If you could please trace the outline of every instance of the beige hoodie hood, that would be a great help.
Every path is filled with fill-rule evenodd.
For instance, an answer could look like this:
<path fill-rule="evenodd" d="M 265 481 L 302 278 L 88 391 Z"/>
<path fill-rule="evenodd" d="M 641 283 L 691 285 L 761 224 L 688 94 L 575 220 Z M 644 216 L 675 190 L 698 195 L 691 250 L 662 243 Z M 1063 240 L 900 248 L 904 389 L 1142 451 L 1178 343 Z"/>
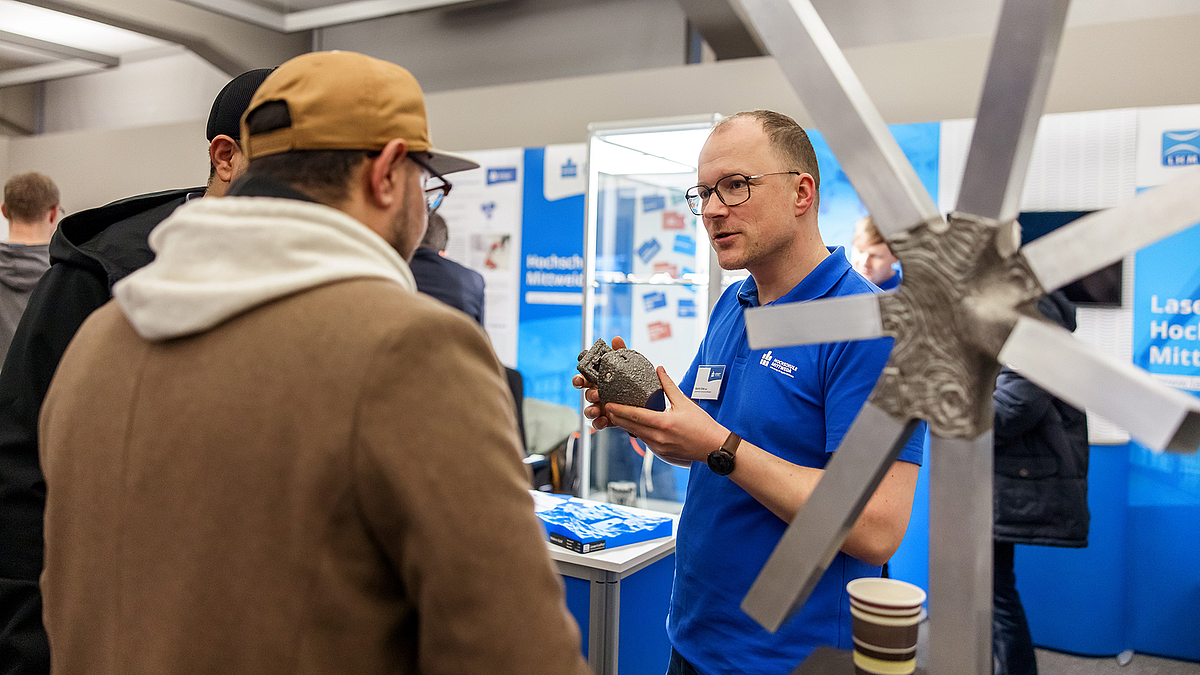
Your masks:
<path fill-rule="evenodd" d="M 407 262 L 382 238 L 345 213 L 323 205 L 291 199 L 240 196 L 198 199 L 183 206 L 150 233 L 149 243 L 157 259 L 114 285 L 114 298 L 139 335 L 148 340 L 171 339 L 204 332 L 245 311 L 288 295 L 331 282 L 364 277 L 389 279 L 411 292 L 417 289 Z"/>

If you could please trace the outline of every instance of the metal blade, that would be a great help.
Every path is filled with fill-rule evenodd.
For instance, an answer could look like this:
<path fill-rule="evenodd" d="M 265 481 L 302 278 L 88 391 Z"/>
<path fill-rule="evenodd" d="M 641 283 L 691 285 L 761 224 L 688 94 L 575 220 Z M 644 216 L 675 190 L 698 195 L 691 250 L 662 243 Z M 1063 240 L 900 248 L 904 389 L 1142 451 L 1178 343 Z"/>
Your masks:
<path fill-rule="evenodd" d="M 992 552 L 993 435 L 990 430 L 972 440 L 946 439 L 935 435 L 931 437 L 929 462 L 930 478 L 929 595 L 929 675 L 990 675 L 992 671 L 992 645 L 991 638 L 993 595 Z"/>
<path fill-rule="evenodd" d="M 820 131 L 829 144 L 884 237 L 888 239 L 920 223 L 941 219 L 941 214 L 893 137 L 839 48 L 809 0 L 738 0 L 744 16 L 773 55 Z"/>
<path fill-rule="evenodd" d="M 957 211 L 1007 222 L 1016 217 L 1039 121 L 1044 108 L 1047 93 L 1065 22 L 1069 0 L 1005 0 L 1001 14 L 958 201 Z"/>
<path fill-rule="evenodd" d="M 801 608 L 842 545 L 856 520 L 917 426 L 918 421 L 899 422 L 869 402 L 864 405 L 836 451 L 827 463 L 824 474 L 807 502 L 796 515 L 742 602 L 741 609 L 771 632 L 776 631 L 785 620 Z"/>
<path fill-rule="evenodd" d="M 1033 241 L 1021 248 L 1021 252 L 1044 289 L 1051 291 L 1109 265 L 1147 245 L 1188 228 L 1200 221 L 1200 167 L 1185 169 L 1178 178 L 1168 183 L 1140 194 L 1128 203 L 1083 217 Z"/>
<path fill-rule="evenodd" d="M 1154 381 L 1148 373 L 1130 364 L 1111 360 L 1059 327 L 1039 320 L 1021 317 L 1000 352 L 998 359 L 1044 389 L 1076 407 L 1092 410 L 1127 430 L 1138 442 L 1154 450 L 1193 453 L 1200 447 L 1200 400 Z"/>
<path fill-rule="evenodd" d="M 883 336 L 878 294 L 861 294 L 834 298 L 754 308 L 744 312 L 750 346 L 754 350 L 808 344 L 816 344 L 877 338 Z"/>

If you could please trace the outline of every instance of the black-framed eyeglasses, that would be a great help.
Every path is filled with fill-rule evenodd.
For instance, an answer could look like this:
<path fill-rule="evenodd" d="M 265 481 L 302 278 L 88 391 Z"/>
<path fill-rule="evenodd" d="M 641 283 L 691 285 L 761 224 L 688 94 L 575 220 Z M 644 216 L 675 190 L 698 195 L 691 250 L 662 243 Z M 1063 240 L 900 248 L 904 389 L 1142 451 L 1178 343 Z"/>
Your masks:
<path fill-rule="evenodd" d="M 432 179 L 435 179 L 441 183 L 430 187 L 426 187 L 424 191 L 427 208 L 427 212 L 431 214 L 438 208 L 443 201 L 445 196 L 450 192 L 452 184 L 415 153 L 410 153 L 406 156 L 410 158 L 428 173 Z"/>
<path fill-rule="evenodd" d="M 746 202 L 750 197 L 750 191 L 751 181 L 768 176 L 789 174 L 802 176 L 802 172 L 792 170 L 750 175 L 737 173 L 728 175 L 721 178 L 711 187 L 701 184 L 688 189 L 685 195 L 689 207 L 694 214 L 699 216 L 703 214 L 704 207 L 711 195 L 716 194 L 718 198 L 725 206 L 732 207 Z"/>

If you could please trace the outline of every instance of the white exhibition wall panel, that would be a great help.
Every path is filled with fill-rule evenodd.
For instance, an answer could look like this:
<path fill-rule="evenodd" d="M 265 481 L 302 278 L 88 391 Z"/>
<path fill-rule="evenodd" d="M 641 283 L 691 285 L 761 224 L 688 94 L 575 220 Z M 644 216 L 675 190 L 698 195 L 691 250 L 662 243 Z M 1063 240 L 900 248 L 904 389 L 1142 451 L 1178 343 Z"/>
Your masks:
<path fill-rule="evenodd" d="M 1136 145 L 1137 111 L 1130 109 L 1044 115 L 1040 124 L 1020 205 L 1022 211 L 1089 211 L 1113 206 L 1134 197 L 1136 189 Z M 967 119 L 944 121 L 941 128 L 941 154 L 939 168 L 939 209 L 948 213 L 955 208 L 975 121 Z"/>

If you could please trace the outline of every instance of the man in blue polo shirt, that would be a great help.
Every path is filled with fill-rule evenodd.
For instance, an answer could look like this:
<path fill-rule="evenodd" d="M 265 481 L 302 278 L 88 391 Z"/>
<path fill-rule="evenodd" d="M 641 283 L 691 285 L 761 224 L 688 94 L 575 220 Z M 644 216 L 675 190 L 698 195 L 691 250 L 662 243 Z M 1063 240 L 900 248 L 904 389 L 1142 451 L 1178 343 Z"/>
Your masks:
<path fill-rule="evenodd" d="M 678 388 L 660 366 L 658 373 L 672 406 L 665 413 L 614 404 L 588 406 L 585 412 L 597 429 L 616 425 L 641 438 L 664 460 L 693 468 L 679 527 L 676 572 L 667 630 L 674 648 L 668 675 L 787 675 L 818 645 L 852 647 L 846 581 L 876 575 L 899 545 L 907 528 L 922 451 L 923 431 L 914 435 L 856 522 L 839 553 L 801 611 L 772 635 L 740 609 L 741 601 L 790 522 L 819 482 L 830 453 L 835 451 L 878 378 L 891 350 L 891 339 L 758 350 L 749 349 L 743 313 L 748 307 L 878 291 L 850 267 L 842 250 L 824 247 L 817 225 L 819 175 L 815 154 L 804 130 L 789 117 L 769 111 L 754 111 L 729 117 L 714 129 L 700 155 L 697 186 L 688 191 L 689 204 L 702 219 L 722 269 L 748 269 L 750 278 L 727 289 L 713 310 L 705 339 Z M 596 404 L 598 392 L 589 388 L 584 397 Z"/>

